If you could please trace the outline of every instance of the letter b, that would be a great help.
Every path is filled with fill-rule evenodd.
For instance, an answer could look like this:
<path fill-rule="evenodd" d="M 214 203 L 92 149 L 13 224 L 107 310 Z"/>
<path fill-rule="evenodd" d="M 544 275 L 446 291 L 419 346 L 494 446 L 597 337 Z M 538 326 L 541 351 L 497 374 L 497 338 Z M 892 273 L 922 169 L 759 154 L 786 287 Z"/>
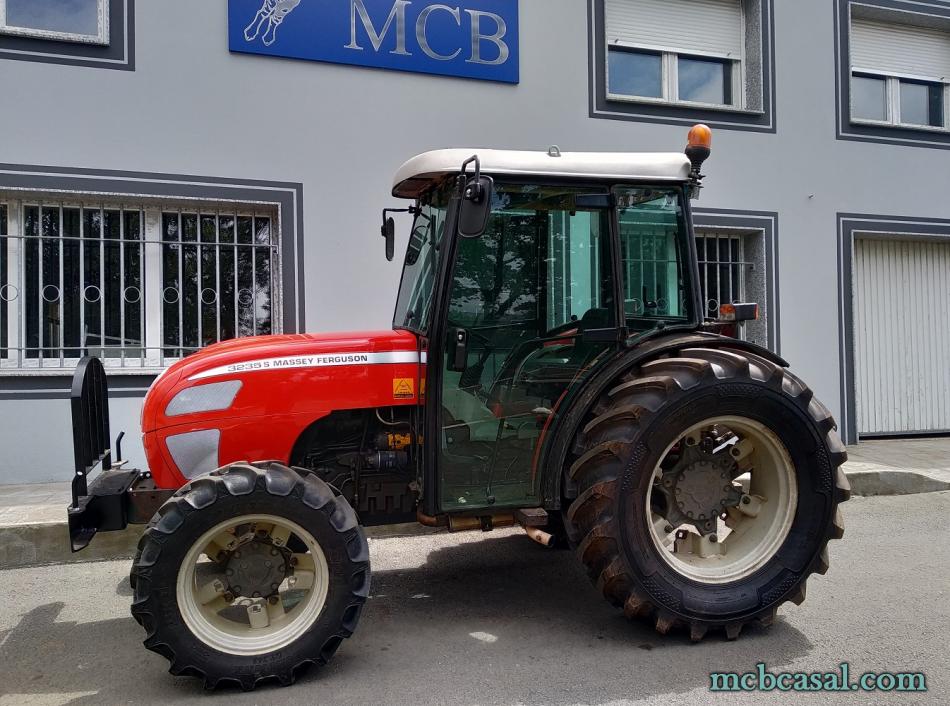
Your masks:
<path fill-rule="evenodd" d="M 489 65 L 501 65 L 506 63 L 510 55 L 510 47 L 503 40 L 507 33 L 507 24 L 502 17 L 494 13 L 475 10 L 465 10 L 471 17 L 472 57 L 466 61 L 470 63 Z M 481 40 L 490 41 L 498 47 L 499 55 L 495 60 L 484 60 L 481 55 Z M 496 33 L 489 35 L 482 34 L 481 21 L 484 16 L 490 18 L 496 23 Z"/>

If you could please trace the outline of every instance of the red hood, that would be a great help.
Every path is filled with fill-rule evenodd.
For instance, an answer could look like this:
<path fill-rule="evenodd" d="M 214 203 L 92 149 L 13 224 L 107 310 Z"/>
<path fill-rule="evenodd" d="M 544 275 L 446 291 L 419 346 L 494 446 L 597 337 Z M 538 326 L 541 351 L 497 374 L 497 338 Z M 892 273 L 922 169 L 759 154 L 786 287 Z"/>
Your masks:
<path fill-rule="evenodd" d="M 350 363 L 353 353 L 383 359 L 379 354 L 399 352 L 417 353 L 419 342 L 413 333 L 389 330 L 314 334 L 275 335 L 236 339 L 212 345 L 173 364 L 154 381 L 143 403 L 142 431 L 147 432 L 169 423 L 164 418 L 164 409 L 169 400 L 182 389 L 205 382 L 238 378 L 253 378 L 256 386 L 263 385 L 313 382 L 314 378 L 341 377 L 355 372 Z M 283 407 L 300 410 L 302 401 L 284 398 Z"/>

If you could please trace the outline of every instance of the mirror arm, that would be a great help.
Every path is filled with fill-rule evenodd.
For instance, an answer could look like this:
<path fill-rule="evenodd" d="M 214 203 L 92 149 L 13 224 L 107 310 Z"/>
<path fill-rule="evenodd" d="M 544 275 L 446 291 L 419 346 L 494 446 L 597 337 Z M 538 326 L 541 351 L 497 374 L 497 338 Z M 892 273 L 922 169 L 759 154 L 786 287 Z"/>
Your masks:
<path fill-rule="evenodd" d="M 382 220 L 385 222 L 389 214 L 396 213 L 404 213 L 415 214 L 418 209 L 413 206 L 408 208 L 395 209 L 395 208 L 384 209 L 382 213 Z"/>
<path fill-rule="evenodd" d="M 474 179 L 465 190 L 464 198 L 479 203 L 484 195 L 484 189 L 481 183 L 480 160 L 477 154 L 464 161 L 460 172 L 463 177 L 467 175 L 467 169 L 470 164 L 474 163 Z"/>

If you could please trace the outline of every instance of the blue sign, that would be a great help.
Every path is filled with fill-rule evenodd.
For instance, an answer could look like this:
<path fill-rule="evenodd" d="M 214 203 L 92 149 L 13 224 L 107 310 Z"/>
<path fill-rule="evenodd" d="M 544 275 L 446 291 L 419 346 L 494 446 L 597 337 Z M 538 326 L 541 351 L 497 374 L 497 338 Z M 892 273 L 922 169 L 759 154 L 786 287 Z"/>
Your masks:
<path fill-rule="evenodd" d="M 513 83 L 519 83 L 519 23 L 518 0 L 304 0 L 229 0 L 229 43 L 230 51 Z"/>

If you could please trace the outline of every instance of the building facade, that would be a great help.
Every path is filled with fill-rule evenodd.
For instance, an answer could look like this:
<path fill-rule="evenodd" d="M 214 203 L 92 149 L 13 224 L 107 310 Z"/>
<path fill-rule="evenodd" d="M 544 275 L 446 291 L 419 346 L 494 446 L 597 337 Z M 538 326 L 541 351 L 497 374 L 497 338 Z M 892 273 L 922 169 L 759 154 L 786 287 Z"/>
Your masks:
<path fill-rule="evenodd" d="M 123 455 L 140 464 L 139 405 L 150 382 L 170 360 L 218 340 L 256 334 L 389 327 L 401 268 L 384 260 L 379 211 L 402 205 L 390 196 L 392 174 L 406 159 L 429 149 L 462 146 L 574 151 L 674 151 L 683 147 L 688 126 L 703 121 L 714 129 L 714 148 L 695 218 L 709 316 L 725 301 L 758 300 L 764 316 L 744 334 L 783 355 L 835 413 L 847 442 L 871 435 L 935 433 L 950 431 L 950 1 L 941 0 L 245 0 L 195 2 L 191 0 L 0 0 L 0 448 L 0 484 L 67 480 L 73 463 L 68 396 L 71 372 L 83 351 L 103 356 L 110 374 L 112 432 L 126 431 Z M 401 220 L 396 252 L 406 244 L 408 223 Z"/>

